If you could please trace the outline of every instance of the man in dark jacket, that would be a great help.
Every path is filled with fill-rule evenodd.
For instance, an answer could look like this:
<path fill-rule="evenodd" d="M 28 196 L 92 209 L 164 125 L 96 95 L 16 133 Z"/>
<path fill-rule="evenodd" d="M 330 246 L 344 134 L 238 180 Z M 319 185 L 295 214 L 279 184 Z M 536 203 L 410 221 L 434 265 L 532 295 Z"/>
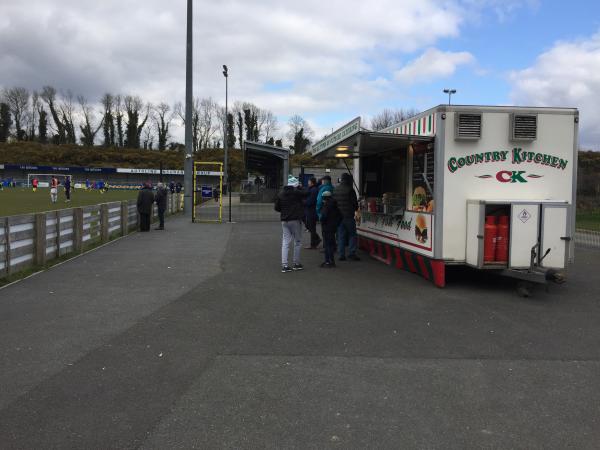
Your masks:
<path fill-rule="evenodd" d="M 159 220 L 159 225 L 155 230 L 164 230 L 164 217 L 167 206 L 167 190 L 164 186 L 162 182 L 157 183 L 157 190 L 155 196 L 155 201 L 157 205 L 158 214 Z"/>
<path fill-rule="evenodd" d="M 71 200 L 71 177 L 69 176 L 65 176 L 64 186 L 65 192 L 66 202 L 70 202 Z"/>
<path fill-rule="evenodd" d="M 284 187 L 275 200 L 275 210 L 280 212 L 283 233 L 282 240 L 282 273 L 293 271 L 302 270 L 303 266 L 300 262 L 300 252 L 302 244 L 302 221 L 304 214 L 303 200 L 307 196 L 306 192 L 298 188 L 298 184 L 292 184 Z M 288 266 L 288 256 L 290 245 L 294 240 L 293 261 L 293 267 Z"/>
<path fill-rule="evenodd" d="M 345 253 L 346 244 L 348 241 L 348 259 L 356 261 L 361 259 L 356 255 L 357 245 L 357 236 L 355 214 L 358 209 L 358 202 L 355 190 L 353 189 L 352 176 L 348 173 L 343 173 L 341 177 L 340 183 L 335 189 L 333 195 L 337 203 L 343 219 L 338 228 L 338 235 L 337 233 L 339 260 L 342 261 L 346 260 Z"/>
<path fill-rule="evenodd" d="M 140 231 L 145 232 L 150 231 L 150 226 L 153 203 L 154 203 L 154 196 L 150 182 L 145 182 L 143 188 L 139 192 L 137 200 L 137 208 L 140 215 Z"/>
<path fill-rule="evenodd" d="M 313 177 L 309 179 L 308 186 L 308 196 L 305 201 L 305 224 L 311 235 L 310 246 L 306 247 L 308 249 L 316 249 L 321 241 L 321 239 L 316 231 L 317 221 L 316 203 L 319 190 L 316 178 Z"/>
<path fill-rule="evenodd" d="M 336 200 L 332 197 L 332 193 L 329 191 L 325 191 L 322 196 L 323 200 L 321 211 L 321 217 L 322 231 L 324 243 L 325 262 L 320 266 L 324 268 L 331 268 L 336 266 L 335 264 L 334 255 L 336 242 L 335 241 L 335 234 L 342 221 L 342 215 L 337 205 Z"/>

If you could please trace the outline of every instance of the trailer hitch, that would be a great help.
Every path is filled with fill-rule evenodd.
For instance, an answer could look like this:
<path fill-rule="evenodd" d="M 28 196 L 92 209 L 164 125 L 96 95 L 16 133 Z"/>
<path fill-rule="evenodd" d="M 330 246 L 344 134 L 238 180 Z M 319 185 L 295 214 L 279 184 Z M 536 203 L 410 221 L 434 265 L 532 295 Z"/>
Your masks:
<path fill-rule="evenodd" d="M 530 264 L 529 271 L 532 272 L 534 271 L 534 267 L 538 266 L 550 252 L 551 248 L 547 249 L 543 256 L 541 256 L 538 262 L 538 264 L 534 263 L 537 256 L 537 250 L 541 244 L 537 243 L 531 248 Z"/>

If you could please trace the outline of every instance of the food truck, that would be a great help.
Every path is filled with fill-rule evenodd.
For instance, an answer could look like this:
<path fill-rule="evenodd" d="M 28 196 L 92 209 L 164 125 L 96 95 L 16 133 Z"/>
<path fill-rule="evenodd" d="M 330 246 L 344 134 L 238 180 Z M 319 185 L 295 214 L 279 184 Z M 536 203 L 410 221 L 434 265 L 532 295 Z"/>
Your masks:
<path fill-rule="evenodd" d="M 564 271 L 573 259 L 575 220 L 578 123 L 578 109 L 567 108 L 440 105 L 380 131 L 371 131 L 362 127 L 359 116 L 313 145 L 310 150 L 314 157 L 351 159 L 354 182 L 360 201 L 360 210 L 357 214 L 357 229 L 360 247 L 387 264 L 419 274 L 442 288 L 445 284 L 446 266 L 465 265 L 521 279 L 526 283 L 564 282 Z"/>

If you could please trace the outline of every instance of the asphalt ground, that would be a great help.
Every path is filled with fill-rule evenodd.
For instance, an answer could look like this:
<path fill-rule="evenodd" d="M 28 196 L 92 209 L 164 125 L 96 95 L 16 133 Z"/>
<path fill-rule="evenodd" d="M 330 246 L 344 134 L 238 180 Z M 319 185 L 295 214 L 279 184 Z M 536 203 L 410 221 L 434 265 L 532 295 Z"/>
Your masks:
<path fill-rule="evenodd" d="M 600 437 L 600 316 L 599 251 L 579 249 L 567 284 L 538 290 L 532 298 L 517 297 L 514 282 L 465 270 L 453 271 L 447 287 L 443 290 L 415 275 L 393 269 L 366 257 L 361 262 L 342 262 L 337 269 L 320 269 L 321 253 L 303 250 L 304 272 L 280 273 L 280 225 L 276 223 L 192 224 L 180 218 L 167 221 L 167 231 L 133 235 L 0 291 L 0 448 L 445 448 L 598 448 Z"/>

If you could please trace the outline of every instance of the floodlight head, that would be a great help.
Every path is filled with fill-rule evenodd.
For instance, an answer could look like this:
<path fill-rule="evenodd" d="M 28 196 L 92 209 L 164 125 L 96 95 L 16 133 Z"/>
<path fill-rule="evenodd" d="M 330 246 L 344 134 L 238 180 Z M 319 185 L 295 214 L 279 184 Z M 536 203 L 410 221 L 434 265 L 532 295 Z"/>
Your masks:
<path fill-rule="evenodd" d="M 225 65 L 223 65 L 223 75 L 226 77 L 228 77 L 228 67 Z"/>

